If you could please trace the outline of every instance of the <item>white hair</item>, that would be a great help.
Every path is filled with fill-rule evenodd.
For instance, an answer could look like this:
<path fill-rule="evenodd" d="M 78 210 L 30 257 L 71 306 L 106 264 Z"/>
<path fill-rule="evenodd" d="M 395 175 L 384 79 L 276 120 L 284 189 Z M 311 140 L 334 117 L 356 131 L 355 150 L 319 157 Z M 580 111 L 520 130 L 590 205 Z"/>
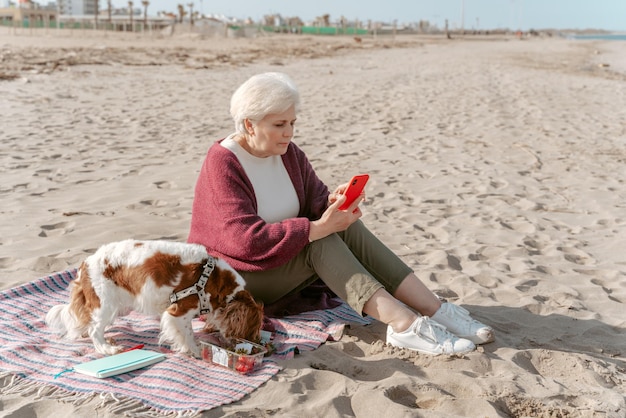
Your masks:
<path fill-rule="evenodd" d="M 245 82 L 236 90 L 231 98 L 230 111 L 232 117 L 235 123 L 235 129 L 237 133 L 245 134 L 247 131 L 245 127 L 245 118 L 254 121 L 258 121 L 270 114 L 275 114 L 282 113 L 292 106 L 298 111 L 300 102 L 299 93 L 294 83 L 286 74 L 275 72 L 268 72 L 255 75 L 250 78 Z"/>

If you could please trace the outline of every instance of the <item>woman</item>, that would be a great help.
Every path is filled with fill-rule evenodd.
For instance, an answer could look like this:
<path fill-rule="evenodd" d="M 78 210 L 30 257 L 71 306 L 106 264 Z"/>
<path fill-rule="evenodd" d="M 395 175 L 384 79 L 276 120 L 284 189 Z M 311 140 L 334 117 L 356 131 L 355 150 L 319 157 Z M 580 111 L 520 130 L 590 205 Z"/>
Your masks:
<path fill-rule="evenodd" d="M 235 132 L 211 146 L 202 167 L 196 186 L 188 241 L 205 245 L 210 254 L 223 258 L 241 273 L 255 298 L 267 304 L 274 302 L 286 295 L 300 290 L 319 278 L 357 312 L 369 315 L 387 324 L 387 343 L 429 354 L 451 354 L 472 351 L 475 345 L 493 341 L 493 329 L 471 318 L 466 310 L 453 304 L 443 303 L 419 280 L 412 270 L 371 233 L 359 219 L 362 215 L 358 205 L 364 198 L 363 193 L 346 211 L 338 209 L 345 199 L 342 193 L 348 184 L 340 185 L 332 194 L 318 177 L 303 152 L 292 141 L 299 103 L 299 93 L 293 82 L 282 73 L 264 73 L 252 77 L 239 87 L 232 96 L 230 111 L 235 123 Z"/>

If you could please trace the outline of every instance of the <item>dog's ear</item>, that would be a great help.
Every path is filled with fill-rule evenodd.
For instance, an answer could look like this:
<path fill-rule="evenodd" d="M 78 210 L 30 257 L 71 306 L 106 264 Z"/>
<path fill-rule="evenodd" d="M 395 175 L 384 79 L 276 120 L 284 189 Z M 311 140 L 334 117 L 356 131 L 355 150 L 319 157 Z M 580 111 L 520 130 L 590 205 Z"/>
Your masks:
<path fill-rule="evenodd" d="M 218 311 L 213 319 L 213 323 L 219 324 L 220 333 L 228 338 L 243 338 L 257 343 L 260 339 L 260 330 L 263 320 L 263 308 L 262 304 L 257 303 L 247 291 L 240 291 L 235 296 L 232 301 Z"/>
<path fill-rule="evenodd" d="M 220 331 L 219 330 L 212 321 L 210 321 L 208 315 L 204 326 L 202 331 L 206 333 L 212 333 L 218 331 Z"/>

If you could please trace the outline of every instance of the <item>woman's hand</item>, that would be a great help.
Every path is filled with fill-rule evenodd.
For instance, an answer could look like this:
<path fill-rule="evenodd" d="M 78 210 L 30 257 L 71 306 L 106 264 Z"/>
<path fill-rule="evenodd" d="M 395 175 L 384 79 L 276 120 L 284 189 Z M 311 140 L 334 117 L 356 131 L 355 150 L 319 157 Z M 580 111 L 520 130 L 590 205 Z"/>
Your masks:
<path fill-rule="evenodd" d="M 330 193 L 328 198 L 329 202 L 329 206 L 333 204 L 339 197 L 343 195 L 349 183 L 345 183 L 341 185 L 340 185 L 336 188 L 334 192 Z"/>
<path fill-rule="evenodd" d="M 343 194 L 343 190 L 347 187 L 347 183 L 338 187 L 335 192 L 329 195 L 329 201 L 330 205 L 322 215 L 320 220 L 312 221 L 310 227 L 309 240 L 312 241 L 323 238 L 333 233 L 345 230 L 363 215 L 358 205 L 365 199 L 365 193 L 361 194 L 346 210 L 338 210 L 339 206 L 344 202 L 346 198 Z"/>

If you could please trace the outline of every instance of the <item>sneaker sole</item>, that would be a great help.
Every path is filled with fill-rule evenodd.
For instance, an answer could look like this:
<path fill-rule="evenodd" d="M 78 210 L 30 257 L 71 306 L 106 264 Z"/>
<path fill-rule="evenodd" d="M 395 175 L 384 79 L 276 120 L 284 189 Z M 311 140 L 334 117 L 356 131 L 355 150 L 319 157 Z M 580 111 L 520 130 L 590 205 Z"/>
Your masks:
<path fill-rule="evenodd" d="M 394 345 L 393 343 L 387 342 L 386 344 L 392 347 L 396 348 L 409 350 L 417 352 L 421 354 L 430 355 L 430 356 L 449 355 L 453 355 L 466 354 L 471 352 L 475 350 L 476 348 L 477 347 L 469 348 L 467 350 L 452 352 L 454 353 L 436 352 L 432 352 L 414 348 L 400 346 L 398 345 Z"/>

